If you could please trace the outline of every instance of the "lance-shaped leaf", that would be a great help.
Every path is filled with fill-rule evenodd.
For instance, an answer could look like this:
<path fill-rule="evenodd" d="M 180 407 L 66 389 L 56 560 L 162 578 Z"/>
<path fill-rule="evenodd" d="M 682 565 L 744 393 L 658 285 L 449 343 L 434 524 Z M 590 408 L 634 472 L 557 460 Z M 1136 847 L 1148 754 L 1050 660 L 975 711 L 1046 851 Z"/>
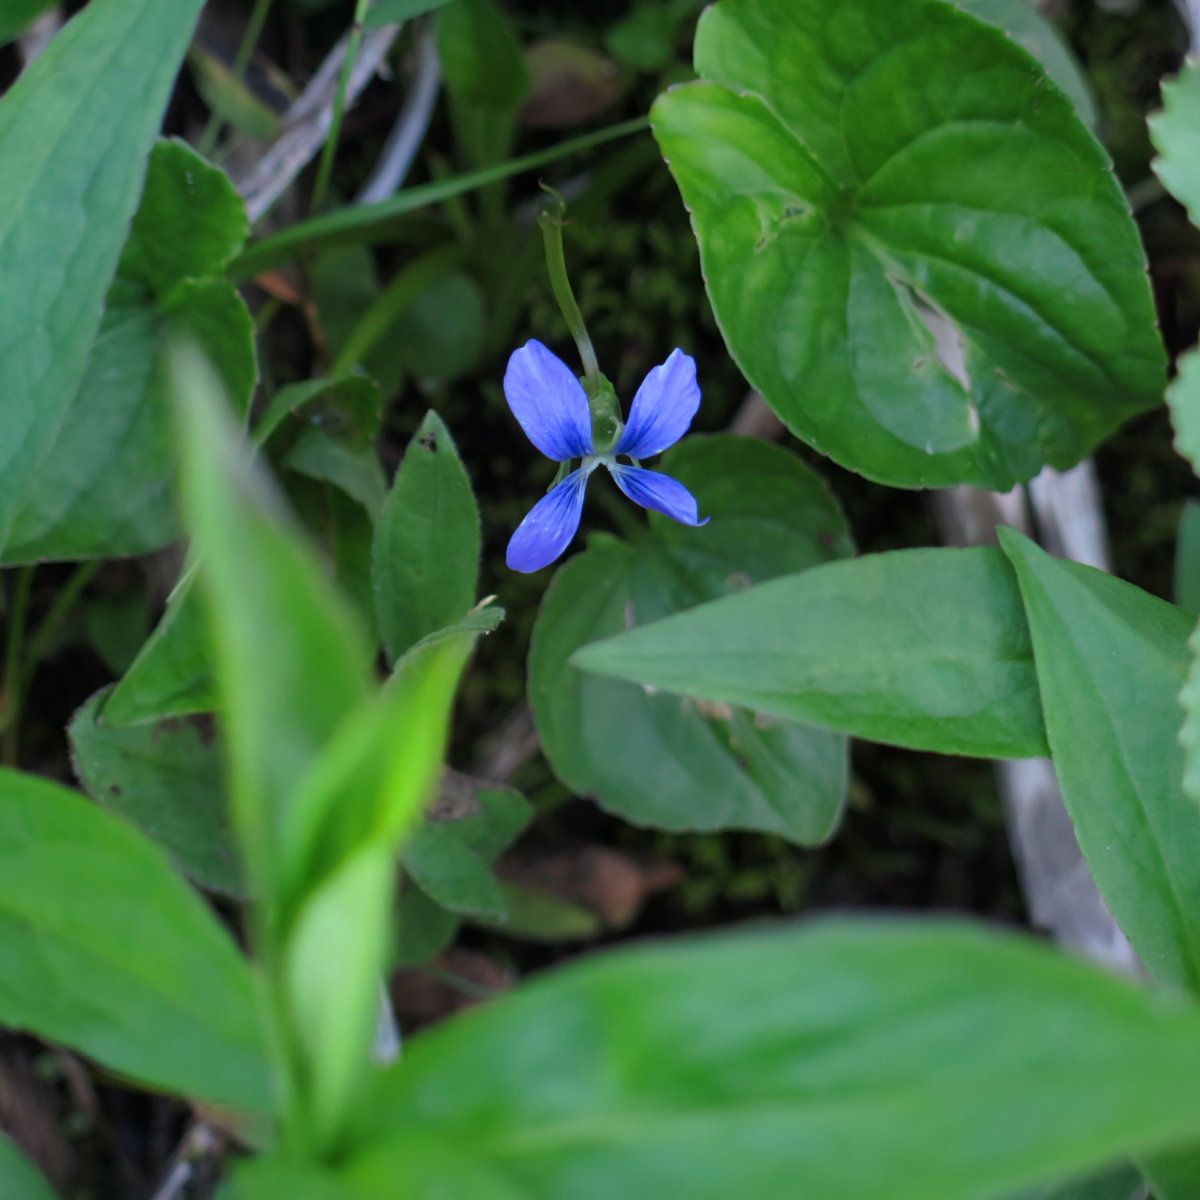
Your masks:
<path fill-rule="evenodd" d="M 991 757 L 1027 757 L 1047 752 L 1032 652 L 1017 584 L 1003 555 L 993 548 L 910 550 L 833 563 L 778 579 L 576 651 L 571 661 L 583 669 L 720 704 L 740 704 L 765 713 L 816 723 L 874 740 L 918 749 Z"/>
<path fill-rule="evenodd" d="M 196 892 L 169 865 L 164 854 L 141 834 L 76 793 L 30 775 L 4 770 L 0 774 L 0 1023 L 66 1044 L 150 1086 L 259 1113 L 269 1112 L 268 1078 L 252 975 L 234 942 Z"/>
<path fill-rule="evenodd" d="M 589 960 L 410 1041 L 400 1064 L 383 1075 L 358 1140 L 342 1162 L 349 1193 L 433 1200 L 448 1177 L 466 1188 L 450 1194 L 581 1200 L 608 1196 L 852 1200 L 989 1200 L 1027 1185 L 1078 1174 L 1123 1155 L 1188 1137 L 1200 1122 L 1200 1009 L 1178 995 L 1151 994 L 1029 940 L 950 923 L 842 921 L 767 933 L 647 946 Z"/>
<path fill-rule="evenodd" d="M 0 101 L 0 252 L 5 282 L 0 308 L 0 544 L 4 541 L 84 373 L 86 360 L 141 188 L 146 158 L 154 141 L 171 87 L 203 0 L 96 0 L 75 17 Z"/>
<path fill-rule="evenodd" d="M 727 343 L 744 374 L 799 437 L 867 477 L 902 487 L 966 482 L 1005 489 L 1049 464 L 1062 468 L 1076 463 L 1125 418 L 1161 401 L 1165 363 L 1137 232 L 1108 158 L 1040 65 L 1002 33 L 940 0 L 881 5 L 872 0 L 842 0 L 833 11 L 825 0 L 724 0 L 705 11 L 696 33 L 695 66 L 703 80 L 667 92 L 652 107 L 653 129 L 692 215 L 709 295 Z"/>
<path fill-rule="evenodd" d="M 1176 736 L 1183 716 L 1177 699 L 1188 666 L 1187 639 L 1192 623 L 1189 615 L 1129 584 L 1089 567 L 1054 559 L 1017 532 L 1002 528 L 1001 543 L 1016 568 L 1031 633 L 1048 737 L 1062 793 L 1082 851 L 1107 904 L 1149 971 L 1158 979 L 1200 991 L 1200 810 L 1182 790 L 1183 753 Z"/>

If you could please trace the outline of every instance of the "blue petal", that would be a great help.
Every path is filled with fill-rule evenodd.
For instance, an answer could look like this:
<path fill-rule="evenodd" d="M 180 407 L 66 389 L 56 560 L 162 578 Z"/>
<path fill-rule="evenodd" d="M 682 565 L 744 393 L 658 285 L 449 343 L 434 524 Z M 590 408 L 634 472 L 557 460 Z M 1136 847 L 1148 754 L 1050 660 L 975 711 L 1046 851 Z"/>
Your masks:
<path fill-rule="evenodd" d="M 530 340 L 510 357 L 503 384 L 507 402 L 532 443 L 547 457 L 560 462 L 592 454 L 591 417 L 587 397 L 580 383 L 565 364 L 538 341 Z"/>
<path fill-rule="evenodd" d="M 581 468 L 571 472 L 533 507 L 514 533 L 507 548 L 506 561 L 510 569 L 525 573 L 536 571 L 557 559 L 572 539 L 579 525 L 588 473 Z"/>
<path fill-rule="evenodd" d="M 681 523 L 692 526 L 705 525 L 710 518 L 698 520 L 698 503 L 685 486 L 670 476 L 643 468 L 614 463 L 609 468 L 619 488 L 633 501 L 643 507 L 657 511 Z"/>
<path fill-rule="evenodd" d="M 635 396 L 631 407 L 629 419 L 614 452 L 637 459 L 648 458 L 664 450 L 679 440 L 688 429 L 700 403 L 700 392 L 696 378 L 696 366 L 693 358 L 676 348 L 665 362 L 650 371 Z"/>

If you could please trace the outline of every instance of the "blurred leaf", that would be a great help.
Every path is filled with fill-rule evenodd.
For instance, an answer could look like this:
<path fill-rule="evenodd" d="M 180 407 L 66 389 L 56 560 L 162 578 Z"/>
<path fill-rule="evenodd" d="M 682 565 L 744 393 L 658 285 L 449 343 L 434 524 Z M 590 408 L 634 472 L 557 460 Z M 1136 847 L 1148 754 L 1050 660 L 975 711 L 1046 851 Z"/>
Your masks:
<path fill-rule="evenodd" d="M 1007 1196 L 1003 1200 L 1146 1200 L 1146 1187 L 1139 1172 L 1131 1166 L 1125 1164 L 1102 1170 L 1086 1177 L 1062 1184 L 1033 1187 Z"/>
<path fill-rule="evenodd" d="M 231 837 L 215 729 L 209 719 L 173 719 L 121 729 L 98 719 L 110 688 L 93 695 L 74 716 L 68 730 L 76 774 L 95 800 L 111 811 L 126 818 L 166 850 L 179 869 L 203 887 L 238 897 L 245 893 Z"/>
<path fill-rule="evenodd" d="M 358 450 L 314 427 L 303 429 L 283 461 L 286 467 L 310 478 L 332 484 L 363 506 L 373 520 L 377 520 L 383 508 L 387 492 L 386 483 L 376 449 L 372 446 Z"/>
<path fill-rule="evenodd" d="M 690 213 L 715 314 L 738 365 L 791 430 L 825 454 L 876 481 L 913 488 L 963 482 L 1004 490 L 1050 466 L 1071 467 L 1129 416 L 1161 402 L 1166 365 L 1138 234 L 1106 154 L 1041 67 L 1007 37 L 941 0 L 912 0 L 880 7 L 874 0 L 843 0 L 831 22 L 825 0 L 721 0 L 702 15 L 695 40 L 695 66 L 705 81 L 673 88 L 654 102 L 651 123 Z"/>
<path fill-rule="evenodd" d="M 1139 1159 L 1139 1164 L 1146 1179 L 1153 1189 L 1154 1200 L 1196 1200 L 1200 1195 L 1200 1146 L 1194 1141 L 1188 1145 L 1172 1149 Z M 1143 1200 L 1140 1193 L 1136 1200 Z"/>
<path fill-rule="evenodd" d="M 457 100 L 483 109 L 516 110 L 529 88 L 529 75 L 510 18 L 491 0 L 451 0 L 440 7 L 437 20 L 437 48 L 447 89 Z"/>
<path fill-rule="evenodd" d="M 5 300 L 0 306 L 0 438 L 0 543 L 4 543 L 84 374 L 89 349 L 100 324 L 102 307 L 137 201 L 149 151 L 203 0 L 107 0 L 89 5 L 69 23 L 0 100 L 0 256 L 5 264 Z"/>
<path fill-rule="evenodd" d="M 1032 638 L 1048 738 L 1063 798 L 1083 854 L 1110 910 L 1149 972 L 1159 981 L 1200 990 L 1200 811 L 1182 792 L 1183 751 L 1174 735 L 1182 719 L 1177 698 L 1188 668 L 1187 639 L 1192 623 L 1185 613 L 1133 586 L 1094 569 L 1051 557 L 1014 530 L 1001 528 L 1001 543 L 1017 571 Z"/>
<path fill-rule="evenodd" d="M 149 632 L 149 609 L 146 595 L 136 588 L 118 595 L 100 595 L 90 598 L 86 603 L 84 618 L 87 639 L 100 658 L 113 674 L 122 676 L 134 660 Z"/>
<path fill-rule="evenodd" d="M 558 571 L 545 596 L 532 639 L 529 663 L 529 697 L 544 750 L 557 775 L 578 794 L 595 796 L 602 806 L 638 824 L 668 829 L 753 829 L 777 833 L 807 845 L 825 840 L 841 812 L 846 766 L 845 738 L 797 722 L 794 713 L 783 713 L 752 701 L 744 709 L 699 703 L 579 671 L 571 657 L 587 643 L 638 626 L 636 637 L 651 636 L 659 619 L 772 576 L 801 570 L 851 552 L 844 519 L 821 481 L 793 455 L 759 440 L 723 436 L 690 439 L 664 456 L 662 469 L 691 488 L 711 524 L 701 529 L 686 528 L 664 518 L 652 520 L 653 538 L 630 545 L 597 534 L 587 550 Z M 712 664 L 726 633 L 710 634 L 687 654 L 690 666 Z"/>
<path fill-rule="evenodd" d="M 239 131 L 249 137 L 264 141 L 273 141 L 280 130 L 280 115 L 260 98 L 242 81 L 235 78 L 226 63 L 194 40 L 188 56 L 196 86 L 202 98 L 212 112 Z"/>
<path fill-rule="evenodd" d="M 227 734 L 233 811 L 249 882 L 270 913 L 279 896 L 284 844 L 293 820 L 293 794 L 343 719 L 369 695 L 371 654 L 366 638 L 340 597 L 335 595 L 302 534 L 291 524 L 269 482 L 251 463 L 221 399 L 220 383 L 197 352 L 179 345 L 171 350 L 172 380 L 182 419 L 183 507 L 199 564 L 199 578 L 208 612 L 220 713 Z"/>
<path fill-rule="evenodd" d="M 1032 0 L 950 0 L 981 20 L 1003 30 L 1044 66 L 1050 78 L 1072 102 L 1081 120 L 1094 131 L 1099 123 L 1089 86 L 1077 61 L 1064 39 Z"/>
<path fill-rule="evenodd" d="M 364 21 L 365 28 L 372 29 L 379 28 L 387 24 L 409 20 L 442 7 L 449 0 L 377 0 Z"/>
<path fill-rule="evenodd" d="M 675 47 L 681 19 L 670 5 L 659 0 L 638 0 L 630 12 L 609 28 L 604 37 L 605 45 L 615 57 L 635 70 L 647 74 L 661 71 L 672 65 L 675 59 Z"/>
<path fill-rule="evenodd" d="M 139 833 L 74 792 L 29 775 L 3 769 L 0 778 L 0 1023 L 68 1045 L 149 1086 L 258 1113 L 270 1112 L 265 1050 L 261 1043 L 253 976 L 233 941 L 195 891 L 172 870 L 161 851 Z"/>
<path fill-rule="evenodd" d="M 911 748 L 984 757 L 1028 757 L 1047 753 L 1032 648 L 1017 583 L 1003 555 L 992 547 L 967 549 L 923 549 L 892 552 L 819 567 L 764 584 L 578 651 L 571 660 L 581 668 L 717 703 L 743 704 L 774 715 L 815 722 L 869 739 Z"/>
<path fill-rule="evenodd" d="M 319 428 L 330 429 L 345 439 L 366 444 L 372 441 L 379 431 L 382 407 L 379 386 L 366 375 L 352 374 L 347 376 L 318 378 L 285 386 L 277 391 L 254 427 L 254 440 L 264 445 L 288 417 L 294 414 L 306 419 Z"/>
<path fill-rule="evenodd" d="M 0 1194 L 11 1200 L 57 1200 L 55 1194 L 44 1177 L 29 1159 L 6 1137 L 0 1132 Z"/>
<path fill-rule="evenodd" d="M 468 845 L 450 824 L 427 820 L 404 845 L 401 858 L 404 868 L 424 892 L 439 904 L 454 912 L 498 920 L 504 916 L 504 903 L 499 886 L 486 860 Z"/>
<path fill-rule="evenodd" d="M 1152 141 L 1159 154 L 1151 165 L 1164 185 L 1186 208 L 1193 224 L 1200 227 L 1200 67 L 1194 60 L 1187 63 L 1176 79 L 1161 84 L 1163 111 L 1149 118 L 1149 129 Z"/>
<path fill-rule="evenodd" d="M 597 914 L 582 906 L 567 901 L 544 890 L 525 885 L 502 881 L 501 890 L 506 914 L 502 928 L 505 936 L 552 944 L 564 941 L 581 941 L 597 937 L 602 932 L 602 922 Z"/>
<path fill-rule="evenodd" d="M 1174 444 L 1177 451 L 1191 463 L 1194 472 L 1200 473 L 1200 351 L 1193 350 L 1179 357 L 1176 376 L 1168 388 L 1166 395 L 1175 436 Z"/>
<path fill-rule="evenodd" d="M 51 8 L 58 0 L 4 0 L 4 5 L 0 15 L 0 46 L 15 39 L 30 27 L 39 15 Z"/>
<path fill-rule="evenodd" d="M 470 276 L 459 272 L 452 272 L 438 278 L 417 296 L 396 322 L 395 335 L 407 370 L 428 386 L 468 375 L 476 365 L 482 345 L 485 308 L 482 291 Z"/>
<path fill-rule="evenodd" d="M 1056 1174 L 1071 1175 L 1145 1147 L 1188 1137 L 1200 1122 L 1200 1011 L 1177 996 L 1151 994 L 1030 940 L 953 923 L 892 921 L 826 922 L 786 930 L 655 944 L 595 958 L 544 977 L 516 994 L 418 1036 L 406 1045 L 403 1062 L 382 1075 L 362 1130 L 342 1164 L 347 1183 L 367 1195 L 384 1185 L 411 1200 L 490 1193 L 449 1188 L 441 1160 L 527 1200 L 613 1196 L 686 1196 L 691 1200 L 794 1200 L 798 1192 L 828 1200 L 985 1200 Z"/>
<path fill-rule="evenodd" d="M 117 726 L 131 725 L 164 717 L 214 711 L 217 703 L 212 686 L 206 634 L 199 595 L 194 592 L 194 569 L 185 572 L 168 599 L 165 611 L 159 623 L 141 648 L 126 674 L 115 686 L 104 705 L 104 722 Z"/>
<path fill-rule="evenodd" d="M 373 557 L 373 579 L 380 632 L 391 662 L 427 635 L 460 619 L 474 603 L 481 547 L 479 516 L 471 485 L 449 431 L 436 413 L 430 410 L 409 443 L 376 529 Z"/>
<path fill-rule="evenodd" d="M 392 965 L 398 967 L 421 965 L 435 957 L 452 942 L 460 926 L 461 918 L 429 897 L 419 886 L 410 880 L 405 883 L 396 908 Z"/>
<path fill-rule="evenodd" d="M 1176 540 L 1174 568 L 1175 605 L 1194 616 L 1200 614 L 1200 501 L 1193 498 L 1187 498 L 1181 510 Z"/>
<path fill-rule="evenodd" d="M 225 172 L 215 168 L 182 141 L 166 140 L 158 142 L 151 153 L 141 199 L 119 262 L 118 274 L 144 284 L 160 297 L 185 278 L 220 275 L 245 242 L 250 232 L 244 205 Z"/>

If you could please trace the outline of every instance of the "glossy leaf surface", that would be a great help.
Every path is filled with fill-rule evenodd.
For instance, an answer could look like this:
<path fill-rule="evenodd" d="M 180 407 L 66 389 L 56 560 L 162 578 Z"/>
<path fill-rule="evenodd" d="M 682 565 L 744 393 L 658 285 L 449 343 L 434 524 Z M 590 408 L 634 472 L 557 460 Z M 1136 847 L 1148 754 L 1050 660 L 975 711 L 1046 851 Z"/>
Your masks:
<path fill-rule="evenodd" d="M 1106 155 L 1038 63 L 1003 34 L 940 0 L 913 0 L 881 7 L 872 0 L 843 0 L 833 14 L 824 0 L 723 0 L 703 13 L 693 52 L 701 81 L 668 91 L 652 108 L 653 129 L 692 215 L 709 294 L 727 343 L 743 372 L 798 437 L 869 478 L 902 487 L 966 482 L 1004 490 L 1049 465 L 1074 465 L 1124 419 L 1162 400 L 1164 361 L 1138 236 Z"/>
<path fill-rule="evenodd" d="M 650 692 L 637 684 L 585 674 L 571 663 L 572 654 L 589 642 L 660 618 L 781 573 L 802 570 L 851 551 L 844 520 L 821 481 L 791 455 L 755 439 L 693 438 L 664 456 L 662 470 L 690 487 L 711 523 L 698 530 L 655 517 L 652 538 L 632 546 L 597 534 L 587 551 L 559 570 L 545 596 L 531 645 L 529 696 L 544 749 L 557 775 L 572 788 L 636 823 L 671 829 L 751 828 L 778 833 L 803 844 L 827 838 L 840 813 L 846 766 L 845 740 L 797 721 L 752 702 L 736 708 Z"/>
<path fill-rule="evenodd" d="M 1013 530 L 1001 530 L 1002 543 L 1016 569 L 1030 627 L 1049 741 L 1063 798 L 1088 865 L 1112 913 L 1154 978 L 1200 991 L 1200 810 L 1182 791 L 1183 753 L 1174 735 L 1183 719 L 1177 698 L 1188 666 L 1187 639 L 1193 622 L 1186 614 L 1133 586 L 1091 568 L 1053 558 Z"/>
<path fill-rule="evenodd" d="M 873 740 L 919 749 L 989 757 L 1028 757 L 1047 752 L 1032 652 L 1019 592 L 1011 570 L 1000 551 L 983 547 L 965 550 L 922 549 L 869 556 L 778 579 L 578 651 L 571 660 L 583 669 L 722 704 L 740 704 L 783 717 L 813 722 Z"/>

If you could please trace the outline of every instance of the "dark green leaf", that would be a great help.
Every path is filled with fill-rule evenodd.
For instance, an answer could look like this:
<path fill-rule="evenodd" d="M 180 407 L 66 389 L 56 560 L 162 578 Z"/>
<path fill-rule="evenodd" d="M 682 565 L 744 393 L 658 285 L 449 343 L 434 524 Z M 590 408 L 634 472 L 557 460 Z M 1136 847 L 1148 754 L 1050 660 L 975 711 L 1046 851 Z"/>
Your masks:
<path fill-rule="evenodd" d="M 254 439 L 264 445 L 289 415 L 301 414 L 314 423 L 332 430 L 345 439 L 367 443 L 378 434 L 382 407 L 378 385 L 365 375 L 349 375 L 335 378 L 318 378 L 286 386 L 277 391 L 254 427 Z"/>
<path fill-rule="evenodd" d="M 502 918 L 505 912 L 503 897 L 486 859 L 471 848 L 449 823 L 427 820 L 403 847 L 401 858 L 404 868 L 424 892 L 439 904 L 454 912 L 496 919 Z"/>
<path fill-rule="evenodd" d="M 1000 551 L 984 547 L 964 550 L 915 549 L 829 564 L 759 586 L 577 652 L 572 660 L 582 668 L 716 703 L 739 704 L 782 717 L 810 721 L 870 739 L 912 748 L 989 757 L 1024 757 L 1047 753 L 1037 682 L 1021 598 L 1012 572 Z"/>
<path fill-rule="evenodd" d="M 0 1194 L 8 1200 L 56 1200 L 55 1194 L 45 1179 L 37 1169 L 6 1136 L 0 1133 Z"/>
<path fill-rule="evenodd" d="M 373 446 L 357 450 L 317 428 L 310 427 L 303 430 L 284 460 L 284 466 L 310 478 L 332 484 L 363 506 L 373 520 L 378 518 L 383 508 L 387 492 L 385 480 L 377 452 Z"/>
<path fill-rule="evenodd" d="M 379 0 L 368 13 L 364 24 L 367 29 L 379 28 L 390 23 L 402 22 L 435 10 L 445 4 L 448 0 Z"/>
<path fill-rule="evenodd" d="M 269 1112 L 266 1058 L 260 1039 L 254 980 L 236 945 L 194 890 L 171 869 L 164 854 L 143 836 L 81 796 L 47 781 L 7 770 L 0 773 L 0 1022 L 72 1047 L 148 1085 L 254 1112 Z"/>
<path fill-rule="evenodd" d="M 1200 1195 L 1200 1147 L 1194 1141 L 1188 1144 L 1139 1159 L 1139 1164 L 1146 1179 L 1152 1186 L 1155 1200 L 1196 1200 Z"/>
<path fill-rule="evenodd" d="M 1100 1171 L 1085 1178 L 1064 1184 L 1034 1187 L 1009 1196 L 1004 1200 L 1146 1200 L 1146 1188 L 1140 1173 L 1131 1166 L 1123 1165 Z"/>
<path fill-rule="evenodd" d="M 160 141 L 151 153 L 141 200 L 119 263 L 118 272 L 126 278 L 145 284 L 158 296 L 165 296 L 179 281 L 190 277 L 219 276 L 249 236 L 249 225 L 242 201 L 224 172 L 212 166 L 182 141 Z"/>
<path fill-rule="evenodd" d="M 528 72 L 510 20 L 491 0 L 451 0 L 439 9 L 437 21 L 437 47 L 447 90 L 461 102 L 484 109 L 513 110 L 520 104 L 529 86 Z"/>
<path fill-rule="evenodd" d="M 439 1156 L 527 1200 L 595 1200 L 614 1196 L 850 1200 L 987 1200 L 1049 1176 L 1077 1174 L 1122 1155 L 1191 1135 L 1200 1121 L 1200 1011 L 1177 996 L 1149 993 L 1031 941 L 950 923 L 841 921 L 769 933 L 642 946 L 559 971 L 512 996 L 410 1041 L 401 1064 L 384 1074 L 359 1140 L 345 1160 L 347 1182 L 368 1192 L 382 1180 L 408 1200 L 480 1194 L 451 1188 L 431 1165 Z"/>
<path fill-rule="evenodd" d="M 4 300 L 0 308 L 0 542 L 6 541 L 14 517 L 22 505 L 84 374 L 89 349 L 100 324 L 102 306 L 137 202 L 145 167 L 175 75 L 203 0 L 105 0 L 88 5 L 29 67 L 0 102 L 0 256 L 5 264 Z"/>
<path fill-rule="evenodd" d="M 1193 622 L 1180 610 L 1098 570 L 1051 557 L 1011 529 L 1000 530 L 1002 543 L 1017 572 L 1032 637 L 1047 734 L 1064 800 L 1086 861 L 1109 907 L 1148 970 L 1161 981 L 1200 990 L 1200 809 L 1182 791 L 1183 752 L 1175 735 L 1182 719 L 1177 698 L 1188 667 L 1187 638 Z"/>
<path fill-rule="evenodd" d="M 478 511 L 470 483 L 448 430 L 436 413 L 430 411 L 410 441 L 376 530 L 373 563 L 373 573 L 379 628 L 390 658 L 394 660 L 425 636 L 460 619 L 474 603 L 481 543 Z"/>
<path fill-rule="evenodd" d="M 748 828 L 778 833 L 805 844 L 825 840 L 840 815 L 846 768 L 845 739 L 794 721 L 764 705 L 708 705 L 581 672 L 568 659 L 587 643 L 658 619 L 771 576 L 802 569 L 850 551 L 844 520 L 822 483 L 792 455 L 759 440 L 728 437 L 690 439 L 664 457 L 663 470 L 690 487 L 711 523 L 699 530 L 654 520 L 654 538 L 632 546 L 601 536 L 557 573 L 543 602 L 531 645 L 529 696 L 544 749 L 557 775 L 578 793 L 595 796 L 603 806 L 636 823 L 671 829 Z M 704 643 L 701 659 L 712 661 L 713 639 Z"/>
<path fill-rule="evenodd" d="M 1174 599 L 1177 606 L 1193 615 L 1200 615 L 1200 501 L 1188 497 L 1181 511 L 1176 540 L 1174 567 Z"/>
<path fill-rule="evenodd" d="M 93 696 L 75 715 L 68 729 L 77 775 L 94 799 L 111 811 L 125 817 L 165 849 L 177 866 L 203 887 L 234 895 L 243 894 L 241 874 L 232 843 L 215 730 L 210 718 L 175 718 L 158 723 L 121 728 L 97 719 L 110 689 Z"/>
<path fill-rule="evenodd" d="M 479 285 L 469 276 L 461 272 L 451 272 L 438 279 L 417 297 L 396 323 L 395 335 L 408 371 L 428 388 L 470 373 L 475 366 L 482 347 L 485 315 L 485 300 Z"/>
<path fill-rule="evenodd" d="M 654 131 L 692 215 L 710 298 L 730 349 L 744 373 L 798 437 L 868 477 L 903 487 L 966 482 L 1004 489 L 1049 465 L 1074 465 L 1126 418 L 1161 401 L 1165 363 L 1137 232 L 1106 155 L 1035 60 L 1002 34 L 940 0 L 914 0 L 881 6 L 873 0 L 842 0 L 834 21 L 824 0 L 720 0 L 700 20 L 695 46 L 696 69 L 706 79 L 661 95 L 651 111 Z"/>
<path fill-rule="evenodd" d="M 3 9 L 0 13 L 0 45 L 13 40 L 28 29 L 39 15 L 53 6 L 57 0 L 5 0 Z"/>

